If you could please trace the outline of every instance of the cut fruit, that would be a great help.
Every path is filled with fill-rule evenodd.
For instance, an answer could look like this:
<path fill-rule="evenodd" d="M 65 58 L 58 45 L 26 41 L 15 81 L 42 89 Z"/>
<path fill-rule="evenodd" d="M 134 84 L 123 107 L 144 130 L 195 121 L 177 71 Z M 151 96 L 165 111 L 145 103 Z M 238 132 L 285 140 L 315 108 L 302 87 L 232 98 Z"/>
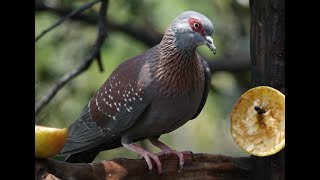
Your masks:
<path fill-rule="evenodd" d="M 279 91 L 271 87 L 265 86 L 259 86 L 249 90 L 242 95 L 231 113 L 231 132 L 232 136 L 238 145 L 247 152 L 256 156 L 268 156 L 278 152 L 285 147 L 285 95 Z"/>
<path fill-rule="evenodd" d="M 66 141 L 67 135 L 67 129 L 65 128 L 61 129 L 42 126 L 37 126 L 36 124 L 35 129 L 35 157 L 38 158 L 46 158 L 54 156 L 58 154 L 62 149 L 63 148 Z"/>

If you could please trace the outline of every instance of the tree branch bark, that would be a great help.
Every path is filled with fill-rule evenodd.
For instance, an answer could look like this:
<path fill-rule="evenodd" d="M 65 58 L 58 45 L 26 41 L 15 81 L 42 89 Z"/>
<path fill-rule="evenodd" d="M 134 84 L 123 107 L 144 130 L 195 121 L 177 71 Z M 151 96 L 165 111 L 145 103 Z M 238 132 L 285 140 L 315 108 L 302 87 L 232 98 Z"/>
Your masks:
<path fill-rule="evenodd" d="M 35 163 L 38 169 L 42 169 L 42 174 L 49 173 L 63 180 L 71 179 L 82 180 L 88 179 L 95 180 L 116 179 L 174 179 L 201 179 L 203 180 L 208 179 L 241 180 L 246 180 L 250 178 L 251 169 L 250 158 L 244 157 L 240 157 L 236 158 L 222 155 L 202 154 L 188 154 L 184 155 L 185 163 L 183 170 L 179 172 L 178 158 L 172 154 L 165 159 L 163 155 L 159 158 L 163 165 L 163 175 L 158 175 L 155 168 L 150 172 L 144 159 L 133 159 L 119 158 L 108 161 L 102 161 L 99 163 L 69 163 L 48 159 L 38 159 Z M 41 178 L 41 175 L 37 176 Z"/>

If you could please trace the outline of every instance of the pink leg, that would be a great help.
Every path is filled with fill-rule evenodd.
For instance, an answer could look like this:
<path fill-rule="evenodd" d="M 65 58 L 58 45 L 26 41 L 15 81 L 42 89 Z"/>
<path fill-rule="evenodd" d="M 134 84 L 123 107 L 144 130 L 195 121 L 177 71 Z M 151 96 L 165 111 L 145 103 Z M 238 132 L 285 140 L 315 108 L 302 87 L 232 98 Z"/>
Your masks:
<path fill-rule="evenodd" d="M 153 138 L 149 138 L 149 141 L 155 146 L 161 149 L 163 151 L 157 155 L 160 155 L 165 154 L 166 156 L 172 154 L 174 154 L 178 156 L 179 160 L 180 170 L 178 171 L 181 171 L 183 167 L 184 163 L 183 153 L 172 149 L 157 139 Z"/>
<path fill-rule="evenodd" d="M 162 165 L 158 157 L 150 152 L 146 150 L 135 144 L 131 143 L 132 144 L 123 144 L 124 147 L 141 155 L 141 157 L 143 157 L 147 163 L 149 170 L 152 170 L 153 167 L 150 158 L 154 160 L 157 166 L 158 174 L 162 174 Z"/>

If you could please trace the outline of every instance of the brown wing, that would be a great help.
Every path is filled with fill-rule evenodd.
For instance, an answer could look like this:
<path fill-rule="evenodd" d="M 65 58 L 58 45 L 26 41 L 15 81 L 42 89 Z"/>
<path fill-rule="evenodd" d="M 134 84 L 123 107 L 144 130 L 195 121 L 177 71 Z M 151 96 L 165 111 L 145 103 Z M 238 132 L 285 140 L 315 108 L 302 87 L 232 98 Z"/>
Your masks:
<path fill-rule="evenodd" d="M 123 132 L 134 124 L 141 114 L 144 112 L 150 101 L 147 97 L 146 92 L 149 85 L 140 79 L 146 79 L 147 77 L 141 78 L 142 67 L 145 65 L 148 59 L 156 57 L 154 52 L 157 47 L 156 46 L 143 54 L 137 56 L 121 64 L 110 76 L 107 81 L 103 84 L 99 90 L 84 109 L 79 119 L 70 126 L 68 130 L 68 135 L 67 142 L 61 154 L 67 154 L 80 152 L 96 146 L 102 143 L 108 143 L 122 136 Z"/>

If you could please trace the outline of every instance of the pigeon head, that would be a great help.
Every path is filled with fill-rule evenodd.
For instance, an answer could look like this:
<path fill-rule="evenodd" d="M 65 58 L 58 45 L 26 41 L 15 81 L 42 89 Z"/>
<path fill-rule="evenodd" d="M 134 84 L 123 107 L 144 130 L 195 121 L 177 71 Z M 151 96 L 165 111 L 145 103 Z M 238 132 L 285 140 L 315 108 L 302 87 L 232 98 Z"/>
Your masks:
<path fill-rule="evenodd" d="M 174 19 L 170 26 L 167 29 L 165 35 L 172 36 L 174 42 L 176 47 L 182 50 L 190 51 L 194 51 L 198 46 L 203 45 L 207 45 L 211 51 L 215 54 L 216 52 L 216 48 L 211 37 L 213 30 L 213 25 L 211 21 L 207 17 L 200 13 L 193 11 L 187 11 L 182 13 Z"/>

